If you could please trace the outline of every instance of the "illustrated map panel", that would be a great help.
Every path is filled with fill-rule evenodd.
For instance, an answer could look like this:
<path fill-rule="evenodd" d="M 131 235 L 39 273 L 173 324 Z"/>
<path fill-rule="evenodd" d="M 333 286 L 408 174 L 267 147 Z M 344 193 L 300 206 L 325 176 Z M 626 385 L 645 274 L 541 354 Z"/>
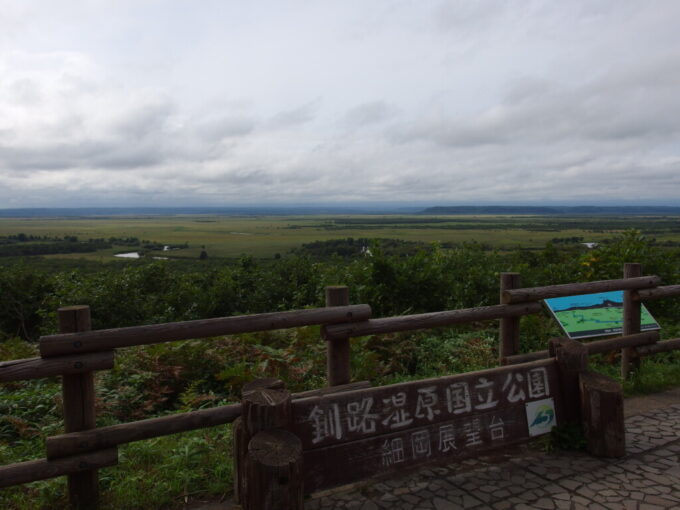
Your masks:
<path fill-rule="evenodd" d="M 573 339 L 579 339 L 598 336 L 603 336 L 620 334 L 623 329 L 623 290 L 547 299 L 545 303 L 567 336 Z M 660 329 L 659 325 L 654 319 L 644 305 L 641 305 L 641 331 L 646 331 Z"/>

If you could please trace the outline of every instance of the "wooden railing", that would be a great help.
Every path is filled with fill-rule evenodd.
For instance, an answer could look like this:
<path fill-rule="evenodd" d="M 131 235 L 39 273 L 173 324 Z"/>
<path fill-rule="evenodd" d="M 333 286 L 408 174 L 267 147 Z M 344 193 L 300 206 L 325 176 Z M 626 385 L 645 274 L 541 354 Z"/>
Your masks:
<path fill-rule="evenodd" d="M 48 438 L 46 442 L 46 459 L 18 463 L 0 467 L 0 488 L 63 475 L 68 475 L 69 498 L 73 508 L 96 508 L 98 499 L 98 469 L 117 464 L 117 445 L 140 440 L 234 422 L 242 413 L 242 404 L 230 405 L 105 427 L 96 428 L 94 371 L 114 368 L 114 349 L 164 342 L 317 325 L 322 326 L 322 336 L 328 341 L 327 374 L 330 390 L 318 390 L 314 393 L 365 388 L 369 383 L 350 383 L 350 337 L 448 326 L 457 324 L 500 319 L 499 361 L 502 366 L 554 357 L 556 342 L 551 342 L 547 351 L 519 354 L 520 316 L 543 312 L 540 299 L 615 290 L 624 290 L 624 336 L 585 343 L 588 354 L 622 350 L 628 353 L 622 365 L 622 374 L 627 375 L 636 355 L 646 355 L 680 348 L 680 338 L 659 342 L 658 332 L 640 333 L 640 301 L 680 295 L 680 285 L 661 286 L 657 276 L 640 276 L 639 264 L 626 264 L 624 279 L 529 288 L 521 288 L 519 274 L 505 273 L 501 275 L 500 305 L 395 317 L 372 319 L 370 306 L 364 304 L 350 305 L 348 288 L 329 286 L 326 290 L 326 307 L 322 308 L 91 331 L 89 306 L 66 307 L 59 310 L 59 334 L 40 337 L 40 358 L 0 362 L 0 382 L 23 380 L 62 375 L 65 434 Z M 310 392 L 291 396 L 295 399 L 310 396 Z"/>

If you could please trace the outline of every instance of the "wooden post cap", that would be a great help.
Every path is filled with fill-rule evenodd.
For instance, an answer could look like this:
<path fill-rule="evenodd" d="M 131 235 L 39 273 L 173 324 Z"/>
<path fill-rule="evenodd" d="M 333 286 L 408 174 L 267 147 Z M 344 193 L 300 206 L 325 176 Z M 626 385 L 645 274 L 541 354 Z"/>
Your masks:
<path fill-rule="evenodd" d="M 244 395 L 242 399 L 242 413 L 243 421 L 247 437 L 251 437 L 261 431 L 273 428 L 282 428 L 286 429 L 290 427 L 291 419 L 291 394 L 286 390 L 260 389 L 255 389 Z"/>
<path fill-rule="evenodd" d="M 286 386 L 282 380 L 275 378 L 260 378 L 248 382 L 243 385 L 242 390 L 242 395 L 244 395 L 255 390 L 260 389 L 282 389 Z"/>

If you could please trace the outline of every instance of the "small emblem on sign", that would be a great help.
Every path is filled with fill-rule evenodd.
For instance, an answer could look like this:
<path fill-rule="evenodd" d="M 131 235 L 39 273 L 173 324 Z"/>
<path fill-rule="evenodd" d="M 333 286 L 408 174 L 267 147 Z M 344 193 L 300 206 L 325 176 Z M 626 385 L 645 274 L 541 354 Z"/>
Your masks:
<path fill-rule="evenodd" d="M 549 433 L 556 424 L 555 406 L 553 398 L 550 398 L 537 401 L 529 402 L 525 404 L 529 436 L 533 437 L 539 435 Z"/>

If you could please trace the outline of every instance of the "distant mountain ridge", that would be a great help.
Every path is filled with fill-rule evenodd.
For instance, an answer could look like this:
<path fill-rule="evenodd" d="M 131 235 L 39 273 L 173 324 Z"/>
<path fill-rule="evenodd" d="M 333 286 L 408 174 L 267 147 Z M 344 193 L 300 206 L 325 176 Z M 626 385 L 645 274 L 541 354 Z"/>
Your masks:
<path fill-rule="evenodd" d="M 680 215 L 680 207 L 670 206 L 525 206 L 519 205 L 439 206 L 424 208 L 423 204 L 417 205 L 406 203 L 359 203 L 353 204 L 260 205 L 219 207 L 211 206 L 147 207 L 124 206 L 120 207 L 88 207 L 66 208 L 57 207 L 43 208 L 0 208 L 0 218 L 75 217 L 156 216 L 191 215 L 257 216 L 314 215 L 394 215 L 398 214 L 415 215 L 538 215 L 548 216 L 564 215 Z"/>
<path fill-rule="evenodd" d="M 355 214 L 417 214 L 422 207 L 405 206 L 403 207 L 390 205 L 380 206 L 369 204 L 364 206 L 320 205 L 301 206 L 291 205 L 214 207 L 207 206 L 183 207 L 90 207 L 68 208 L 24 208 L 0 209 L 0 217 L 30 218 L 39 217 L 104 217 L 127 216 L 163 216 L 186 215 L 262 216 L 309 215 L 334 214 L 350 215 Z"/>
<path fill-rule="evenodd" d="M 468 214 L 489 215 L 524 214 L 531 215 L 646 215 L 650 214 L 657 215 L 680 215 L 680 207 L 668 206 L 437 206 L 424 209 L 418 214 L 431 215 L 464 215 Z"/>

